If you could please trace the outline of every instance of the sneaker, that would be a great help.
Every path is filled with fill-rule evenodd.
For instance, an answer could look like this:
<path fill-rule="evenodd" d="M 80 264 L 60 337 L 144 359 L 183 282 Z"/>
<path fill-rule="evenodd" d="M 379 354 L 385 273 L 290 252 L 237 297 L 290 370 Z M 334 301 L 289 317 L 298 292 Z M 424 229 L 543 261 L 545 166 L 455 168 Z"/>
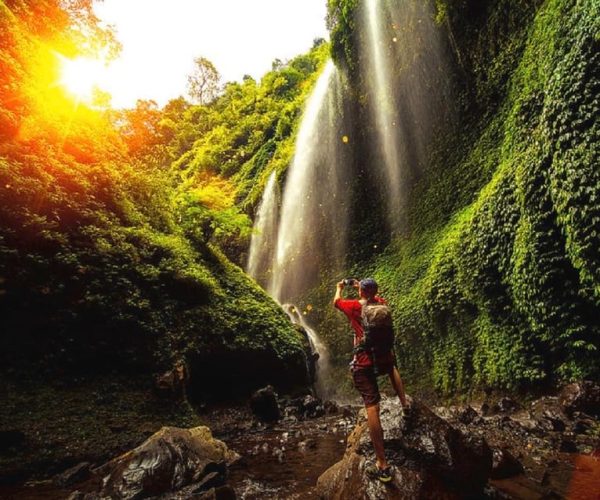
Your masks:
<path fill-rule="evenodd" d="M 390 465 L 384 469 L 379 468 L 377 465 L 373 464 L 366 467 L 366 471 L 367 475 L 373 479 L 376 479 L 383 483 L 389 483 L 393 478 L 392 473 Z"/>

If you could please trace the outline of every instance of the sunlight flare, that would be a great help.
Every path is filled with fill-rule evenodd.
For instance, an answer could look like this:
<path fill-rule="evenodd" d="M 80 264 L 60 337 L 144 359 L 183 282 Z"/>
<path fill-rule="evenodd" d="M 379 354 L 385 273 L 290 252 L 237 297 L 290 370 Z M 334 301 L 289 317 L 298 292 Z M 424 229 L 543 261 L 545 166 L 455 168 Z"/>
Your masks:
<path fill-rule="evenodd" d="M 67 59 L 65 58 L 62 63 L 60 82 L 71 94 L 79 100 L 89 102 L 93 100 L 94 94 L 99 87 L 105 67 L 102 61 L 88 58 Z"/>

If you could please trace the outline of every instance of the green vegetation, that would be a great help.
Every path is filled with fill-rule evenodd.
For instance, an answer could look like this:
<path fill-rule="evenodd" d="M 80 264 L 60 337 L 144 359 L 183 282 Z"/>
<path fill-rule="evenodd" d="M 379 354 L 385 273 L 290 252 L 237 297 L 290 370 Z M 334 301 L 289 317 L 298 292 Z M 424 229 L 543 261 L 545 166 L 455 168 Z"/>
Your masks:
<path fill-rule="evenodd" d="M 280 63 L 259 82 L 247 77 L 242 83 L 228 83 L 220 94 L 197 106 L 176 98 L 161 110 L 152 101 L 139 101 L 135 109 L 116 111 L 106 106 L 106 96 L 97 96 L 93 105 L 77 102 L 59 82 L 61 58 L 88 55 L 109 43 L 117 50 L 112 34 L 99 28 L 89 2 L 43 1 L 0 2 L 0 317 L 0 353 L 4 410 L 0 416 L 2 429 L 18 429 L 26 434 L 27 448 L 22 455 L 2 456 L 1 468 L 15 473 L 35 463 L 39 474 L 57 460 L 73 461 L 92 454 L 94 460 L 139 441 L 143 434 L 135 425 L 148 420 L 155 430 L 159 424 L 188 425 L 193 414 L 187 401 L 160 402 L 151 394 L 154 377 L 184 360 L 189 378 L 189 402 L 196 404 L 210 398 L 232 399 L 269 382 L 286 391 L 307 384 L 306 338 L 293 327 L 276 303 L 227 257 L 241 264 L 251 228 L 249 215 L 258 201 L 267 175 L 275 168 L 282 176 L 290 159 L 299 111 L 330 49 L 318 40 L 310 53 L 285 64 Z M 112 396 L 97 406 L 94 396 L 110 378 Z M 102 420 L 109 415 L 128 431 L 108 431 Z M 64 397 L 69 416 L 61 415 L 62 406 L 48 403 Z M 82 44 L 81 32 L 90 37 L 90 43 Z M 61 421 L 61 432 L 49 423 Z"/>
<path fill-rule="evenodd" d="M 409 232 L 391 245 L 368 266 L 393 304 L 399 333 L 398 352 L 407 377 L 414 385 L 433 385 L 445 394 L 485 386 L 514 389 L 599 375 L 600 330 L 597 320 L 600 311 L 599 198 L 600 180 L 597 168 L 599 158 L 599 58 L 600 6 L 594 1 L 549 0 L 545 2 L 455 2 L 438 0 L 438 21 L 447 26 L 454 42 L 453 50 L 465 81 L 459 98 L 464 110 L 460 129 L 447 132 L 432 149 L 430 165 L 410 196 Z"/>

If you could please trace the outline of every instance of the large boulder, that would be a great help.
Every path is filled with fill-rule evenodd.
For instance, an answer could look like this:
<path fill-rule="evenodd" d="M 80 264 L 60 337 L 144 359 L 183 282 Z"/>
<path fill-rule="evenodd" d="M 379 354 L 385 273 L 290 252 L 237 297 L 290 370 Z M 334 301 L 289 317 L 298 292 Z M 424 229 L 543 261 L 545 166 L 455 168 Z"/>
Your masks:
<path fill-rule="evenodd" d="M 239 458 L 236 453 L 228 449 L 224 442 L 214 439 L 208 427 L 201 426 L 190 429 L 183 429 L 172 427 L 164 427 L 139 446 L 101 466 L 95 472 L 103 476 L 101 498 L 136 499 L 168 494 L 194 484 L 195 493 L 224 485 L 227 466 Z"/>
<path fill-rule="evenodd" d="M 492 453 L 484 439 L 464 435 L 419 402 L 414 400 L 412 412 L 405 418 L 398 403 L 386 400 L 381 403 L 381 417 L 387 457 L 394 470 L 394 481 L 385 485 L 366 476 L 365 467 L 368 461 L 374 461 L 374 455 L 365 418 L 365 411 L 361 412 L 359 422 L 349 438 L 344 457 L 318 478 L 317 491 L 321 498 L 350 499 L 376 499 L 461 498 L 481 494 L 490 475 L 492 466 Z"/>

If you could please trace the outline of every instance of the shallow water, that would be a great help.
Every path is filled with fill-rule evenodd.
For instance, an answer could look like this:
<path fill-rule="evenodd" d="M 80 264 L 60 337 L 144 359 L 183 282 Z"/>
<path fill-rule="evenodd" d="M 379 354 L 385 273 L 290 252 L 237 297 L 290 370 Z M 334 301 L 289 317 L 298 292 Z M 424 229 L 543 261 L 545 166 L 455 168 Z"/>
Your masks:
<path fill-rule="evenodd" d="M 353 426 L 353 419 L 343 420 L 338 416 L 331 416 L 315 420 L 279 425 L 269 429 L 241 433 L 235 436 L 221 438 L 230 446 L 244 457 L 230 468 L 230 476 L 228 482 L 235 490 L 239 498 L 245 500 L 271 498 L 299 499 L 316 498 L 315 488 L 318 477 L 343 456 L 347 434 Z"/>

